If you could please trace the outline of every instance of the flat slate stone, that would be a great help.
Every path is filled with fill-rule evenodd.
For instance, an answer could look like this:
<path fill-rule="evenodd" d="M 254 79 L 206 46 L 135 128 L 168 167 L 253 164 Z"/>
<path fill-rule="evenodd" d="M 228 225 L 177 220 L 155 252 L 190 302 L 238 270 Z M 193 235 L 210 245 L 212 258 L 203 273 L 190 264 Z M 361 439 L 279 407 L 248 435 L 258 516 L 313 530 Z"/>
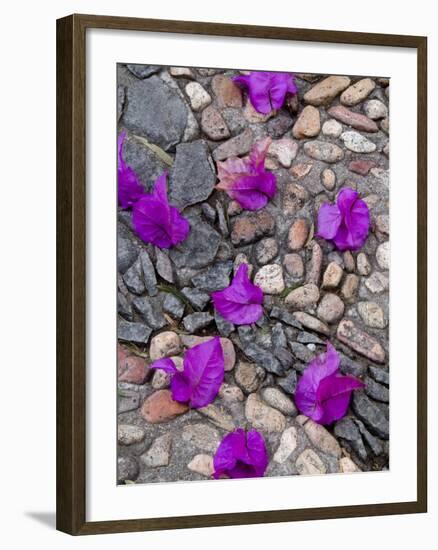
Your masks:
<path fill-rule="evenodd" d="M 193 277 L 193 283 L 194 287 L 202 291 L 208 292 L 212 292 L 224 289 L 226 287 L 230 285 L 230 275 L 233 268 L 233 261 L 228 261 L 226 262 L 218 262 L 205 272 Z"/>
<path fill-rule="evenodd" d="M 166 150 L 172 149 L 182 140 L 187 123 L 188 113 L 186 104 L 176 91 L 163 82 L 158 76 L 154 75 L 144 80 L 140 80 L 126 88 L 126 103 L 122 121 L 125 127 L 135 133 L 144 137 L 150 142 L 159 146 Z"/>
<path fill-rule="evenodd" d="M 170 250 L 169 255 L 177 268 L 182 268 L 189 267 L 195 269 L 203 268 L 212 262 L 218 250 L 220 242 L 220 235 L 208 224 L 202 221 L 199 217 L 194 216 L 189 219 L 191 229 L 188 236 L 185 241 Z"/>
<path fill-rule="evenodd" d="M 119 340 L 143 344 L 147 343 L 152 332 L 151 328 L 144 324 L 135 322 L 130 322 L 123 320 L 119 320 L 118 325 L 118 331 L 117 335 Z"/>
<path fill-rule="evenodd" d="M 357 417 L 364 422 L 364 423 L 370 430 L 383 439 L 389 439 L 389 421 L 387 415 L 384 414 L 383 410 L 383 406 L 379 406 L 366 395 L 363 390 L 353 392 L 352 404 L 352 408 Z"/>
<path fill-rule="evenodd" d="M 172 204 L 182 209 L 190 205 L 198 203 L 207 200 L 214 188 L 216 177 L 209 155 L 207 144 L 204 140 L 199 140 L 188 143 L 182 143 L 176 147 L 176 155 L 174 164 L 170 173 L 169 184 L 169 199 Z"/>
<path fill-rule="evenodd" d="M 161 66 L 154 65 L 132 64 L 127 64 L 126 67 L 132 74 L 138 78 L 143 79 L 148 77 L 160 71 Z"/>
<path fill-rule="evenodd" d="M 147 192 L 151 191 L 156 180 L 163 172 L 170 167 L 166 164 L 145 145 L 138 139 L 133 136 L 129 136 L 125 141 L 123 145 L 123 157 L 125 161 L 136 173 L 140 181 Z"/>
<path fill-rule="evenodd" d="M 254 343 L 250 343 L 244 347 L 244 353 L 247 357 L 267 371 L 280 376 L 284 373 L 284 369 L 279 360 L 269 351 Z"/>

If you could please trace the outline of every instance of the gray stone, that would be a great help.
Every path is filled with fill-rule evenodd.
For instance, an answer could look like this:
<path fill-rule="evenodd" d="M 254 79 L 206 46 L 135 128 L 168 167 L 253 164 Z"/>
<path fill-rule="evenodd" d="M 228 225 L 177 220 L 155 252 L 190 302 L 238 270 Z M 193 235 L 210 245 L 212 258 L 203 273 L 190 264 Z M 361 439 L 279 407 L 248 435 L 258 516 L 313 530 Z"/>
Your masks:
<path fill-rule="evenodd" d="M 210 196 L 214 188 L 216 177 L 209 155 L 207 144 L 204 140 L 198 140 L 188 143 L 181 143 L 176 148 L 176 155 L 174 164 L 170 173 L 169 184 L 169 199 L 172 204 L 180 208 L 184 208 L 191 205 L 204 201 Z"/>
<path fill-rule="evenodd" d="M 134 171 L 147 192 L 151 192 L 153 185 L 157 179 L 169 166 L 165 163 L 148 147 L 138 138 L 134 136 L 128 136 L 123 145 L 123 157 L 127 165 L 131 167 Z"/>
<path fill-rule="evenodd" d="M 135 294 L 139 295 L 145 293 L 145 286 L 142 267 L 140 259 L 139 257 L 123 275 L 123 280 L 125 284 L 129 291 Z"/>
<path fill-rule="evenodd" d="M 387 403 L 389 402 L 389 392 L 388 388 L 381 384 L 380 384 L 370 377 L 366 377 L 364 381 L 366 385 L 365 387 L 365 391 L 368 396 L 375 400 Z"/>
<path fill-rule="evenodd" d="M 247 358 L 251 360 L 256 363 L 268 372 L 279 375 L 281 376 L 284 372 L 284 369 L 279 360 L 269 351 L 256 344 L 251 343 L 244 347 L 243 351 Z"/>
<path fill-rule="evenodd" d="M 133 317 L 133 313 L 132 308 L 126 297 L 120 292 L 118 292 L 117 295 L 117 308 L 118 314 L 125 318 L 126 320 L 131 321 L 132 321 Z"/>
<path fill-rule="evenodd" d="M 121 85 L 120 84 L 117 88 L 117 120 L 120 120 L 120 118 L 123 112 L 123 108 L 125 103 L 125 87 Z"/>
<path fill-rule="evenodd" d="M 308 332 L 301 331 L 298 335 L 297 338 L 297 342 L 304 344 L 314 344 L 323 345 L 325 342 L 320 338 L 316 335 Z"/>
<path fill-rule="evenodd" d="M 206 292 L 202 292 L 202 291 L 195 288 L 184 287 L 181 292 L 193 307 L 197 310 L 202 311 L 210 300 L 210 296 Z"/>
<path fill-rule="evenodd" d="M 356 424 L 351 417 L 345 417 L 335 423 L 334 432 L 335 436 L 342 439 L 346 441 L 356 453 L 361 460 L 365 461 L 367 458 L 367 452 L 365 447 L 363 441 L 361 434 Z"/>
<path fill-rule="evenodd" d="M 216 216 L 217 212 L 216 211 L 210 204 L 205 202 L 201 206 L 202 212 L 206 219 L 212 223 L 216 222 Z"/>
<path fill-rule="evenodd" d="M 355 391 L 353 394 L 352 405 L 352 409 L 359 419 L 363 421 L 370 430 L 383 439 L 389 439 L 389 423 L 388 416 L 383 411 L 382 407 L 380 407 L 366 395 L 364 391 Z"/>
<path fill-rule="evenodd" d="M 248 128 L 240 134 L 228 140 L 217 147 L 213 152 L 213 157 L 215 161 L 222 161 L 232 156 L 239 156 L 247 154 L 250 150 L 254 141 L 254 135 L 251 129 Z"/>
<path fill-rule="evenodd" d="M 293 395 L 295 392 L 297 384 L 297 373 L 295 370 L 291 369 L 289 373 L 285 377 L 277 378 L 277 383 L 285 392 Z"/>
<path fill-rule="evenodd" d="M 373 366 L 369 366 L 369 371 L 371 376 L 378 382 L 382 384 L 389 385 L 389 372 L 386 370 L 380 367 Z"/>
<path fill-rule="evenodd" d="M 157 280 L 154 267 L 149 255 L 145 249 L 140 252 L 139 259 L 141 264 L 143 275 L 143 279 L 145 284 L 145 288 L 149 295 L 154 297 L 157 293 Z"/>
<path fill-rule="evenodd" d="M 339 137 L 344 143 L 345 147 L 350 150 L 357 153 L 370 153 L 376 151 L 376 144 L 363 136 L 359 133 L 355 131 L 346 131 Z"/>
<path fill-rule="evenodd" d="M 177 92 L 165 83 L 158 76 L 154 75 L 144 80 L 136 82 L 127 88 L 126 99 L 126 104 L 122 120 L 127 129 L 147 138 L 151 142 L 167 150 L 171 149 L 182 140 L 187 123 L 187 107 Z M 172 113 L 171 118 L 168 113 Z"/>
<path fill-rule="evenodd" d="M 187 238 L 176 247 L 172 248 L 169 253 L 171 259 L 178 269 L 186 267 L 198 269 L 207 266 L 215 257 L 219 247 L 220 239 L 219 235 L 209 224 L 202 221 L 197 217 L 189 217 L 191 229 Z"/>
<path fill-rule="evenodd" d="M 366 374 L 367 367 L 353 360 L 343 353 L 339 353 L 340 359 L 340 369 L 343 374 L 349 374 L 361 378 Z"/>
<path fill-rule="evenodd" d="M 309 350 L 307 346 L 298 342 L 290 341 L 289 346 L 292 352 L 297 359 L 305 363 L 310 362 L 313 358 L 313 353 Z"/>
<path fill-rule="evenodd" d="M 136 460 L 133 456 L 124 456 L 118 457 L 117 464 L 117 475 L 118 483 L 121 484 L 127 481 L 135 481 L 139 474 L 139 468 L 138 464 Z"/>
<path fill-rule="evenodd" d="M 167 293 L 163 303 L 163 311 L 171 315 L 173 318 L 178 320 L 181 319 L 184 313 L 185 305 L 178 297 L 170 293 Z"/>
<path fill-rule="evenodd" d="M 271 336 L 272 344 L 273 348 L 285 348 L 287 345 L 287 340 L 285 332 L 281 323 L 276 323 L 272 328 L 271 332 Z"/>
<path fill-rule="evenodd" d="M 165 252 L 157 247 L 156 247 L 155 251 L 156 255 L 156 269 L 159 276 L 169 283 L 173 283 L 174 281 L 172 265 L 167 252 Z"/>
<path fill-rule="evenodd" d="M 368 444 L 372 451 L 375 456 L 380 456 L 383 452 L 383 442 L 379 439 L 372 435 L 365 427 L 363 423 L 359 420 L 355 418 L 355 422 L 359 428 L 359 430 L 363 437 L 364 441 Z"/>
<path fill-rule="evenodd" d="M 164 317 L 161 309 L 161 305 L 160 301 L 152 298 L 142 297 L 137 297 L 133 299 L 132 303 L 134 307 L 144 320 L 148 326 L 155 330 L 157 330 L 164 327 L 167 323 Z"/>
<path fill-rule="evenodd" d="M 226 262 L 218 262 L 206 271 L 194 277 L 193 278 L 193 286 L 202 291 L 208 292 L 208 293 L 224 289 L 226 287 L 230 285 L 230 277 L 233 267 L 233 261 L 228 261 Z"/>
<path fill-rule="evenodd" d="M 279 320 L 288 325 L 295 328 L 302 329 L 303 325 L 289 312 L 274 305 L 270 312 L 270 317 Z"/>
<path fill-rule="evenodd" d="M 148 77 L 160 71 L 161 67 L 162 66 L 156 65 L 132 64 L 127 64 L 126 67 L 132 74 L 138 78 L 143 79 Z"/>
<path fill-rule="evenodd" d="M 160 436 L 154 441 L 149 449 L 140 457 L 145 466 L 152 468 L 167 466 L 169 465 L 172 440 L 170 432 Z"/>
<path fill-rule="evenodd" d="M 123 341 L 132 342 L 143 345 L 147 343 L 152 332 L 152 329 L 144 324 L 135 322 L 130 322 L 123 320 L 118 320 L 118 330 L 117 335 L 118 339 Z"/>
<path fill-rule="evenodd" d="M 221 407 L 219 407 L 213 404 L 207 406 L 196 410 L 198 413 L 207 418 L 215 425 L 221 429 L 228 431 L 233 431 L 236 427 L 232 416 Z"/>
<path fill-rule="evenodd" d="M 229 233 L 229 229 L 227 221 L 225 215 L 224 208 L 220 201 L 216 201 L 216 208 L 218 220 L 219 230 L 223 237 L 228 237 Z"/>
<path fill-rule="evenodd" d="M 138 254 L 138 250 L 137 246 L 133 241 L 127 234 L 128 233 L 124 226 L 119 223 L 118 226 L 117 251 L 117 267 L 119 272 L 123 274 L 134 263 L 137 258 Z"/>
<path fill-rule="evenodd" d="M 210 313 L 197 312 L 186 316 L 183 320 L 185 330 L 190 333 L 194 333 L 208 326 L 214 319 Z"/>
<path fill-rule="evenodd" d="M 228 337 L 235 329 L 235 328 L 234 324 L 226 320 L 218 313 L 216 309 L 214 311 L 214 317 L 216 325 L 217 328 L 220 335 L 224 337 Z"/>
<path fill-rule="evenodd" d="M 140 397 L 138 392 L 136 391 L 123 388 L 119 388 L 118 390 L 117 409 L 119 414 L 135 410 L 139 407 L 140 403 Z"/>

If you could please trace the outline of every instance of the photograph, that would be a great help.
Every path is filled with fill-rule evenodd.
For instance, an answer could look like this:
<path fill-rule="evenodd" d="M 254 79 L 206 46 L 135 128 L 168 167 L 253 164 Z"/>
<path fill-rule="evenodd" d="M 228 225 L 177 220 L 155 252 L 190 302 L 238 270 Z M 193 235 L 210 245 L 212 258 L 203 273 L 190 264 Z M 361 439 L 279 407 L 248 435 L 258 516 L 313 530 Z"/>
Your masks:
<path fill-rule="evenodd" d="M 381 471 L 389 469 L 389 224 L 389 79 L 382 76 L 335 75 L 128 64 L 117 64 L 117 92 L 118 268 L 117 293 L 118 317 L 118 466 L 117 483 L 123 484 Z"/>

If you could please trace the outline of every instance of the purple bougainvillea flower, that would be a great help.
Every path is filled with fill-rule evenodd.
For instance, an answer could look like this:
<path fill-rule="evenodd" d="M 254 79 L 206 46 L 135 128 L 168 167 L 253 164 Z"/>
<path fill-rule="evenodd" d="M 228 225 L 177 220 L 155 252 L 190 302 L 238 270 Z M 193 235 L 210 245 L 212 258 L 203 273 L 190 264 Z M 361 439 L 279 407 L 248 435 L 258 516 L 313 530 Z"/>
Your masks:
<path fill-rule="evenodd" d="M 213 292 L 211 295 L 213 302 L 215 308 L 223 318 L 237 325 L 251 324 L 259 320 L 263 314 L 263 294 L 262 290 L 251 282 L 248 276 L 248 267 L 246 263 L 242 263 L 239 267 L 230 286 L 220 291 Z"/>
<path fill-rule="evenodd" d="M 223 478 L 250 478 L 263 476 L 268 464 L 268 456 L 264 440 L 261 434 L 255 430 L 251 430 L 247 432 L 240 428 L 226 435 L 222 440 L 215 453 L 213 461 L 214 467 L 213 477 L 216 479 Z"/>
<path fill-rule="evenodd" d="M 123 156 L 123 146 L 126 136 L 126 132 L 121 132 L 118 138 L 118 200 L 119 204 L 122 209 L 127 209 L 132 207 L 144 193 L 144 189 L 139 182 L 135 171 L 125 163 Z"/>
<path fill-rule="evenodd" d="M 344 188 L 339 192 L 336 203 L 332 205 L 326 203 L 322 204 L 318 213 L 318 232 L 315 234 L 328 240 L 332 240 L 339 250 L 357 250 L 361 248 L 365 242 L 368 235 L 370 224 L 370 215 L 368 207 L 366 203 L 358 197 L 358 193 L 350 188 Z"/>
<path fill-rule="evenodd" d="M 280 109 L 283 105 L 286 98 L 287 94 L 296 94 L 297 92 L 294 75 L 289 73 L 263 72 L 252 72 L 248 75 L 240 75 L 233 78 L 233 81 L 247 89 L 249 98 L 253 106 L 259 113 L 266 114 L 270 113 L 274 109 Z"/>
<path fill-rule="evenodd" d="M 267 138 L 255 143 L 248 158 L 229 157 L 225 162 L 217 162 L 219 182 L 216 187 L 221 190 L 224 190 L 230 197 L 238 202 L 242 208 L 250 210 L 256 210 L 262 208 L 267 204 L 268 200 L 273 198 L 276 192 L 276 176 L 272 173 L 265 170 L 264 163 L 267 151 L 271 143 L 271 138 Z"/>
<path fill-rule="evenodd" d="M 161 369 L 172 376 L 170 386 L 172 397 L 175 401 L 187 403 L 193 408 L 199 408 L 204 407 L 213 402 L 223 381 L 224 375 L 224 358 L 220 338 L 216 336 L 208 341 L 192 347 L 186 351 L 183 362 L 183 371 L 178 371 L 173 360 L 169 358 L 159 359 L 149 366 L 153 369 Z"/>
<path fill-rule="evenodd" d="M 363 382 L 355 377 L 342 375 L 339 370 L 340 358 L 334 347 L 328 341 L 326 353 L 322 353 L 310 362 L 298 382 L 295 394 L 295 401 L 300 412 L 309 417 L 319 424 L 330 424 L 344 416 L 348 408 L 351 394 L 356 389 L 364 387 Z"/>
<path fill-rule="evenodd" d="M 177 208 L 169 204 L 167 196 L 167 174 L 165 171 L 155 182 L 153 190 L 151 194 L 145 194 L 134 204 L 132 219 L 135 231 L 143 241 L 154 244 L 160 248 L 169 248 L 185 240 L 189 232 L 190 228 L 189 222 L 182 216 Z"/>

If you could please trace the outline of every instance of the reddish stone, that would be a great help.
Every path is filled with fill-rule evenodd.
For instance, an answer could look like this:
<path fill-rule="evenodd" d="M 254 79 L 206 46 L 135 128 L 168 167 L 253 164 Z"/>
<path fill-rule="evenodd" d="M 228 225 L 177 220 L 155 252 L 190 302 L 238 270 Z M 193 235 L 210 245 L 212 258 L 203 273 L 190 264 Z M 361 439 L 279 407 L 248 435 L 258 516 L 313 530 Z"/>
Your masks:
<path fill-rule="evenodd" d="M 257 212 L 238 217 L 233 225 L 231 236 L 232 243 L 237 246 L 240 246 L 254 242 L 262 237 L 273 233 L 275 226 L 275 222 L 271 214 L 264 210 L 261 210 Z"/>
<path fill-rule="evenodd" d="M 118 378 L 119 382 L 125 382 L 133 384 L 143 384 L 147 378 L 150 370 L 144 359 L 136 355 L 130 354 L 123 348 L 119 344 L 118 349 Z"/>
<path fill-rule="evenodd" d="M 166 422 L 188 411 L 189 408 L 186 404 L 177 402 L 172 399 L 170 390 L 163 389 L 155 392 L 148 397 L 144 402 L 141 409 L 141 415 L 146 421 L 152 424 Z"/>
<path fill-rule="evenodd" d="M 373 168 L 377 166 L 376 162 L 364 160 L 357 160 L 355 161 L 351 161 L 348 167 L 349 170 L 364 176 L 367 175 L 369 171 Z"/>
<path fill-rule="evenodd" d="M 358 130 L 368 132 L 378 132 L 378 127 L 375 122 L 364 115 L 352 111 L 341 105 L 336 106 L 332 107 L 328 110 L 328 114 L 339 121 L 352 127 Z"/>
<path fill-rule="evenodd" d="M 233 82 L 230 78 L 224 75 L 218 74 L 213 77 L 212 82 L 212 89 L 216 97 L 217 101 L 219 107 L 233 107 L 237 108 L 242 107 L 242 94 L 240 89 Z"/>
<path fill-rule="evenodd" d="M 308 236 L 309 230 L 308 224 L 306 220 L 302 218 L 298 218 L 292 225 L 289 230 L 288 237 L 288 241 L 289 249 L 293 251 L 299 250 L 303 247 L 306 242 Z"/>

